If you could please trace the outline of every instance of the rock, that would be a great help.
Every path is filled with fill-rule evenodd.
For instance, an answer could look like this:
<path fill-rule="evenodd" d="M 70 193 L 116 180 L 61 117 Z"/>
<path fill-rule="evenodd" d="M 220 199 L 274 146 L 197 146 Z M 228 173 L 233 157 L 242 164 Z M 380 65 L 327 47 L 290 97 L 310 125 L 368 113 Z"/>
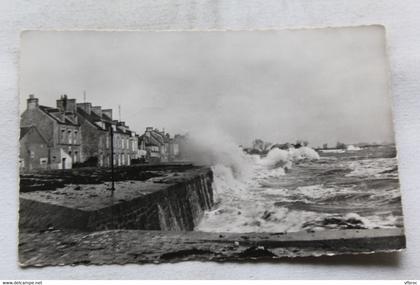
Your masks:
<path fill-rule="evenodd" d="M 270 251 L 266 249 L 262 246 L 257 246 L 259 247 L 251 247 L 240 253 L 239 256 L 243 258 L 252 258 L 271 257 L 269 258 L 276 256 L 275 254 Z"/>

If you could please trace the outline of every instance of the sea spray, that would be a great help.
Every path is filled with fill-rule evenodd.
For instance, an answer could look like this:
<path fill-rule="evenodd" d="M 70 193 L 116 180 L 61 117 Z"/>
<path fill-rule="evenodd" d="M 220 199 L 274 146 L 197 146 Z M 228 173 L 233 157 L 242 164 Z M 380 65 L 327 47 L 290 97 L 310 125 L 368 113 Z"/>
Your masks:
<path fill-rule="evenodd" d="M 215 166 L 220 165 L 229 168 L 234 178 L 240 180 L 247 180 L 252 174 L 252 170 L 253 158 L 243 152 L 241 148 L 235 143 L 231 137 L 217 129 L 211 129 L 211 128 L 204 131 L 196 131 L 189 133 L 185 142 L 185 153 L 183 153 L 184 159 L 191 161 L 196 164 L 201 165 L 206 165 Z"/>
<path fill-rule="evenodd" d="M 352 145 L 348 145 L 347 147 L 346 145 L 346 150 L 349 151 L 357 151 L 361 150 L 361 148 L 357 146 Z"/>
<path fill-rule="evenodd" d="M 275 149 L 270 150 L 266 156 L 258 160 L 257 159 L 257 163 L 267 168 L 267 169 L 271 169 L 288 166 L 286 167 L 291 167 L 290 153 L 288 151 L 277 148 L 273 148 Z"/>
<path fill-rule="evenodd" d="M 352 209 L 368 206 L 377 209 L 377 204 L 390 200 L 395 191 L 391 189 L 377 193 L 375 188 L 367 194 L 365 190 L 357 188 L 357 178 L 354 186 L 350 185 L 345 187 L 341 185 L 307 184 L 302 185 L 303 181 L 289 178 L 292 173 L 288 174 L 287 170 L 298 168 L 302 172 L 302 166 L 311 165 L 306 171 L 311 171 L 312 167 L 321 167 L 324 171 L 346 167 L 350 172 L 346 177 L 356 176 L 359 168 L 373 168 L 369 175 L 375 177 L 393 177 L 390 168 L 394 162 L 388 159 L 378 159 L 371 162 L 367 160 L 356 161 L 352 160 L 345 162 L 332 160 L 329 164 L 315 162 L 321 158 L 316 151 L 309 147 L 282 149 L 274 147 L 265 155 L 250 155 L 244 152 L 229 136 L 218 131 L 208 129 L 204 132 L 198 132 L 190 133 L 186 142 L 187 152 L 184 157 L 198 165 L 211 165 L 214 177 L 213 185 L 215 204 L 213 209 L 206 212 L 201 222 L 196 226 L 195 230 L 211 232 L 290 232 L 304 230 L 318 230 L 340 228 L 359 228 L 392 227 L 402 222 L 387 210 L 381 215 L 375 214 L 364 216 L 351 212 Z"/>
<path fill-rule="evenodd" d="M 289 152 L 291 155 L 291 159 L 292 161 L 309 160 L 319 160 L 320 158 L 319 154 L 313 149 L 309 147 L 305 146 L 298 148 L 291 148 L 290 147 Z"/>
<path fill-rule="evenodd" d="M 297 161 L 306 160 L 316 160 L 320 159 L 319 154 L 311 148 L 307 147 L 294 148 L 292 147 L 287 150 L 280 149 L 278 148 L 274 148 L 268 152 L 266 156 L 256 161 L 261 165 L 269 169 L 273 169 L 281 167 L 281 168 L 288 169 L 292 168 L 292 163 Z"/>
<path fill-rule="evenodd" d="M 300 215 L 296 212 L 283 208 L 275 206 L 272 200 L 268 199 L 264 191 L 269 189 L 264 189 L 263 182 L 285 175 L 285 169 L 290 169 L 295 161 L 319 159 L 319 155 L 312 149 L 308 147 L 302 147 L 298 149 L 292 148 L 285 150 L 274 148 L 265 156 L 247 154 L 227 135 L 215 129 L 208 130 L 204 132 L 193 132 L 188 135 L 185 148 L 188 152 L 184 154 L 186 159 L 198 164 L 211 165 L 214 177 L 213 187 L 215 200 L 215 207 L 210 211 L 206 212 L 204 218 L 195 230 L 208 231 L 243 232 L 270 232 L 296 230 L 306 221 L 307 215 Z M 277 189 L 279 195 L 281 190 Z"/>

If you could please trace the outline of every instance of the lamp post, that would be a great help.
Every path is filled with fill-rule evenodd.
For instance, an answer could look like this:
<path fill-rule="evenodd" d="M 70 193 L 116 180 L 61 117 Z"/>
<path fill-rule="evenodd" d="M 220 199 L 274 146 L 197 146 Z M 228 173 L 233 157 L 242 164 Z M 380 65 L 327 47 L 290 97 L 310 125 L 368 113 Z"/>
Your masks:
<path fill-rule="evenodd" d="M 111 123 L 110 128 L 110 136 L 111 158 L 111 195 L 113 196 L 115 190 L 114 173 L 114 143 L 113 136 L 114 138 L 113 127 Z"/>

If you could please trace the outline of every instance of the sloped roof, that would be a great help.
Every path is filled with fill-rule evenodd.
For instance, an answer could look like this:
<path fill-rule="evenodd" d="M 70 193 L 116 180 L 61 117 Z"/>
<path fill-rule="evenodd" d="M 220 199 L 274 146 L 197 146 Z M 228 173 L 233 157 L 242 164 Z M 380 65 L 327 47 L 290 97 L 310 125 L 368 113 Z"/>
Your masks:
<path fill-rule="evenodd" d="M 20 130 L 20 136 L 19 140 L 20 140 L 26 136 L 31 130 L 35 130 L 41 138 L 45 143 L 48 143 L 46 139 L 44 137 L 35 126 L 30 126 L 28 127 L 21 127 Z"/>
<path fill-rule="evenodd" d="M 102 119 L 106 121 L 112 122 L 112 119 L 110 117 L 103 113 L 102 115 Z"/>
<path fill-rule="evenodd" d="M 103 114 L 100 116 L 93 112 L 89 114 L 84 110 L 81 108 L 77 108 L 77 113 L 83 117 L 98 129 L 104 131 L 109 130 L 110 124 L 112 124 L 113 120 L 112 120 L 107 116 Z M 127 130 L 125 132 L 120 128 L 117 126 L 114 132 L 115 133 L 130 135 L 131 137 L 131 132 L 128 128 L 128 126 L 126 126 Z M 102 127 L 96 123 L 101 122 L 103 122 L 106 126 Z"/>
<path fill-rule="evenodd" d="M 106 125 L 105 128 L 103 128 L 95 123 L 103 121 L 102 118 L 93 112 L 92 112 L 89 114 L 81 108 L 77 108 L 77 113 L 87 120 L 89 122 L 98 129 L 101 130 L 107 130 Z"/>
<path fill-rule="evenodd" d="M 151 134 L 148 136 L 144 134 L 139 137 L 139 143 L 141 143 L 141 141 L 144 141 L 145 145 L 148 146 L 152 146 L 150 145 L 156 146 L 160 146 L 164 144 L 165 142 L 165 138 L 161 133 L 154 130 L 150 131 L 146 131 Z"/>
<path fill-rule="evenodd" d="M 39 109 L 49 116 L 49 117 L 53 119 L 60 124 L 76 126 L 78 126 L 80 125 L 73 122 L 68 118 L 64 114 L 64 121 L 59 117 L 56 115 L 60 113 L 59 109 L 55 108 L 47 107 L 48 106 L 39 105 Z"/>
<path fill-rule="evenodd" d="M 32 127 L 21 127 L 20 130 L 20 138 L 18 139 L 22 139 L 29 131 Z"/>

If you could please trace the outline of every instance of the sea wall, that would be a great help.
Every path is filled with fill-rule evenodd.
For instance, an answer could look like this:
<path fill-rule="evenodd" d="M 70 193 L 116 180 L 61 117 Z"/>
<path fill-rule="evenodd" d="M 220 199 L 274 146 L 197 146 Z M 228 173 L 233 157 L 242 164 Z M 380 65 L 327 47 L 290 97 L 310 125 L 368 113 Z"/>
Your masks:
<path fill-rule="evenodd" d="M 193 230 L 202 217 L 205 210 L 209 210 L 213 205 L 212 174 L 210 170 L 199 174 L 192 175 L 180 182 L 173 184 L 166 185 L 162 189 L 141 197 L 126 201 L 120 201 L 112 206 L 95 211 L 89 213 L 87 228 L 91 230 L 110 229 L 142 229 L 147 230 L 186 231 Z"/>
<path fill-rule="evenodd" d="M 202 217 L 204 212 L 213 206 L 213 191 L 212 187 L 213 175 L 210 169 L 206 167 L 183 170 L 179 173 L 173 171 L 145 181 L 124 181 L 116 185 L 115 193 L 111 195 L 110 191 L 99 187 L 104 185 L 79 185 L 75 187 L 69 187 L 52 191 L 37 191 L 20 194 L 20 228 L 41 230 L 50 228 L 59 229 L 97 230 L 112 229 L 131 229 L 177 231 L 192 231 Z"/>

